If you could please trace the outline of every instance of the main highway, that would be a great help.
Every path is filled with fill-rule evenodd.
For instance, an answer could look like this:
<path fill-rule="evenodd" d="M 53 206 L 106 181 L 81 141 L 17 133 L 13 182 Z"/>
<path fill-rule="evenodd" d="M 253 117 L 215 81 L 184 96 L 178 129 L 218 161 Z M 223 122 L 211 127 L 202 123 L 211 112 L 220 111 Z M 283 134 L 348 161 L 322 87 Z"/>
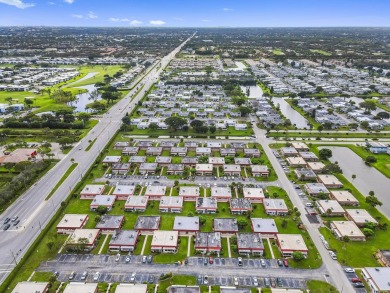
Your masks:
<path fill-rule="evenodd" d="M 192 35 L 166 56 L 162 58 L 156 66 L 144 75 L 141 79 L 137 80 L 138 84 L 122 99 L 112 106 L 107 113 L 100 117 L 98 124 L 70 151 L 68 155 L 55 166 L 33 186 L 21 196 L 5 211 L 0 219 L 1 224 L 7 218 L 19 217 L 20 222 L 17 228 L 11 225 L 10 229 L 6 231 L 0 230 L 0 282 L 3 283 L 6 278 L 23 256 L 30 246 L 49 222 L 60 206 L 90 167 L 94 164 L 95 160 L 116 132 L 121 126 L 121 120 L 126 113 L 132 111 L 145 94 L 158 79 L 161 72 L 169 63 L 185 44 L 188 41 L 194 36 Z M 74 171 L 66 178 L 49 200 L 45 200 L 56 185 L 74 161 L 78 164 Z M 92 147 L 88 151 L 84 151 L 95 138 L 96 140 Z"/>

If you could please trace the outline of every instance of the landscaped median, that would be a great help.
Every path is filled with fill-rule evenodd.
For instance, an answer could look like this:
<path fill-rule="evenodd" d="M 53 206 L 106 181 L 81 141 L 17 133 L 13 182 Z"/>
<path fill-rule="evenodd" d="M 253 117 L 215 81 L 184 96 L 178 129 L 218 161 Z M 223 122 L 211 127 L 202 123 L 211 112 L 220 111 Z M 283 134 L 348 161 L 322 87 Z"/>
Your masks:
<path fill-rule="evenodd" d="M 78 163 L 72 163 L 72 164 L 64 174 L 62 177 L 51 191 L 47 197 L 46 196 L 46 201 L 50 199 L 50 198 L 56 191 L 59 187 L 68 177 L 74 170 L 77 167 Z"/>

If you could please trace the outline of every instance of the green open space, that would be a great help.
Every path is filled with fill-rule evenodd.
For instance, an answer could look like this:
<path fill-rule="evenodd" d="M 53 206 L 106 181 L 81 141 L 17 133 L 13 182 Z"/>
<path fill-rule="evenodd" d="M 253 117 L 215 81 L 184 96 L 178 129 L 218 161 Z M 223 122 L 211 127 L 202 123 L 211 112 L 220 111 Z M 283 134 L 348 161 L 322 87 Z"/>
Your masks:
<path fill-rule="evenodd" d="M 326 56 L 330 56 L 333 54 L 331 53 L 323 50 L 317 49 L 310 49 L 310 52 L 315 53 Z"/>
<path fill-rule="evenodd" d="M 307 282 L 307 289 L 310 290 L 310 293 L 338 293 L 338 290 L 333 286 L 326 282 L 321 281 L 317 280 L 310 280 L 308 281 Z"/>
<path fill-rule="evenodd" d="M 103 82 L 104 78 L 104 75 L 108 75 L 111 76 L 121 70 L 126 72 L 126 70 L 123 66 L 119 65 L 86 65 L 84 66 L 77 67 L 77 68 L 83 77 L 84 76 L 89 73 L 95 72 L 97 73 L 93 76 L 89 78 L 75 83 L 70 85 L 72 87 L 76 87 L 88 85 L 97 83 L 98 82 Z"/>
<path fill-rule="evenodd" d="M 281 49 L 277 48 L 275 49 L 273 49 L 272 52 L 274 55 L 285 55 L 282 51 Z"/>

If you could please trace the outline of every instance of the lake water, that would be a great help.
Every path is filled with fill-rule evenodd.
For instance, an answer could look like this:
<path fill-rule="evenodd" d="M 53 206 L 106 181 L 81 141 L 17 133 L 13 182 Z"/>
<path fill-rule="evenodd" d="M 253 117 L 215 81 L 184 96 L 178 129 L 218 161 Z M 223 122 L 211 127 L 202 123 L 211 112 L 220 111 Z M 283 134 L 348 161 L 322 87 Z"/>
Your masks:
<path fill-rule="evenodd" d="M 81 86 L 77 88 L 88 90 L 87 91 L 87 92 L 76 95 L 77 100 L 70 105 L 73 107 L 75 107 L 74 112 L 84 112 L 85 110 L 86 105 L 93 102 L 93 101 L 89 99 L 90 97 L 90 92 L 96 89 L 95 85 L 92 84 L 92 85 Z M 100 96 L 99 94 L 98 100 L 100 100 Z"/>
<path fill-rule="evenodd" d="M 263 93 L 262 89 L 258 86 L 257 85 L 255 86 L 249 86 L 249 90 L 250 90 L 248 98 L 250 99 L 254 99 L 262 97 Z M 247 86 L 240 86 L 241 89 L 246 95 L 247 91 Z"/>
<path fill-rule="evenodd" d="M 374 191 L 376 197 L 384 204 L 378 209 L 390 219 L 390 197 L 389 193 L 390 187 L 390 180 L 376 169 L 372 167 L 367 166 L 361 158 L 351 150 L 345 147 L 325 147 L 332 150 L 333 155 L 330 159 L 331 163 L 337 161 L 343 171 L 343 175 L 365 196 L 368 196 L 370 191 Z M 352 175 L 355 174 L 356 178 L 352 181 Z"/>
<path fill-rule="evenodd" d="M 308 128 L 308 120 L 290 106 L 285 100 L 285 98 L 279 97 L 273 97 L 272 99 L 275 105 L 279 104 L 281 112 L 289 119 L 294 126 L 295 124 L 297 128 Z"/>

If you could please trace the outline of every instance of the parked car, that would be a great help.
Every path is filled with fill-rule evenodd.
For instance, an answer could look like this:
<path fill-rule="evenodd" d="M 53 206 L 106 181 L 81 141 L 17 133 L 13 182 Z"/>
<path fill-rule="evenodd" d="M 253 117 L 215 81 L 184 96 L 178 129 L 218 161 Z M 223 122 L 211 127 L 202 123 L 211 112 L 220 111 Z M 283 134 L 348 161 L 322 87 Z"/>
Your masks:
<path fill-rule="evenodd" d="M 252 278 L 253 282 L 253 285 L 256 287 L 260 286 L 259 285 L 257 278 L 258 277 L 254 277 Z"/>
<path fill-rule="evenodd" d="M 283 263 L 285 267 L 289 267 L 289 264 L 287 259 L 285 259 L 284 258 Z"/>
<path fill-rule="evenodd" d="M 353 278 L 351 279 L 352 283 L 361 283 L 362 281 L 358 278 Z"/>
<path fill-rule="evenodd" d="M 152 262 L 152 255 L 149 255 L 147 258 L 147 262 L 150 263 Z"/>
<path fill-rule="evenodd" d="M 214 261 L 213 257 L 210 256 L 209 259 L 209 263 L 212 264 L 214 263 Z"/>
<path fill-rule="evenodd" d="M 238 266 L 242 266 L 243 265 L 242 258 L 240 257 L 238 257 Z"/>
<path fill-rule="evenodd" d="M 278 288 L 279 287 L 283 287 L 283 285 L 282 278 L 277 277 L 279 278 L 276 279 L 277 283 Z"/>
<path fill-rule="evenodd" d="M 261 259 L 260 262 L 262 267 L 265 267 L 266 265 L 266 263 L 264 259 Z"/>
<path fill-rule="evenodd" d="M 97 271 L 94 275 L 93 279 L 94 281 L 98 281 L 100 276 L 100 273 L 98 272 Z"/>
<path fill-rule="evenodd" d="M 117 254 L 115 260 L 115 262 L 119 262 L 121 255 L 119 254 Z"/>
<path fill-rule="evenodd" d="M 206 258 L 204 258 L 204 265 L 207 265 L 208 263 L 208 259 Z"/>
<path fill-rule="evenodd" d="M 349 267 L 348 267 L 343 270 L 347 273 L 354 273 L 354 269 L 353 269 Z"/>
<path fill-rule="evenodd" d="M 204 285 L 208 285 L 208 276 L 206 275 L 204 275 L 203 281 Z"/>
<path fill-rule="evenodd" d="M 88 276 L 88 272 L 86 271 L 85 271 L 82 273 L 81 280 L 86 280 L 87 276 Z"/>
<path fill-rule="evenodd" d="M 147 261 L 147 256 L 143 256 L 142 259 L 142 263 L 146 263 Z"/>
<path fill-rule="evenodd" d="M 148 279 L 148 283 L 151 284 L 155 283 L 154 282 L 154 276 L 150 275 Z"/>
<path fill-rule="evenodd" d="M 313 203 L 309 202 L 305 204 L 307 207 L 313 207 Z"/>
<path fill-rule="evenodd" d="M 234 285 L 237 286 L 239 285 L 239 281 L 237 277 L 234 277 Z"/>
<path fill-rule="evenodd" d="M 279 267 L 283 267 L 283 261 L 279 259 L 278 258 L 277 263 Z"/>
<path fill-rule="evenodd" d="M 76 274 L 73 270 L 73 273 L 72 271 L 68 278 L 69 280 L 73 280 Z"/>
<path fill-rule="evenodd" d="M 264 283 L 265 287 L 270 287 L 271 283 L 270 284 L 270 279 L 268 278 L 264 278 Z"/>
<path fill-rule="evenodd" d="M 135 282 L 135 278 L 136 274 L 135 272 L 133 273 L 132 274 L 130 278 L 130 282 Z"/>
<path fill-rule="evenodd" d="M 275 278 L 271 278 L 271 287 L 275 288 L 276 286 L 276 282 Z"/>
<path fill-rule="evenodd" d="M 364 288 L 364 284 L 360 282 L 356 282 L 358 283 L 353 283 L 353 286 L 356 288 Z"/>
<path fill-rule="evenodd" d="M 126 256 L 125 262 L 128 263 L 130 262 L 130 256 Z"/>

